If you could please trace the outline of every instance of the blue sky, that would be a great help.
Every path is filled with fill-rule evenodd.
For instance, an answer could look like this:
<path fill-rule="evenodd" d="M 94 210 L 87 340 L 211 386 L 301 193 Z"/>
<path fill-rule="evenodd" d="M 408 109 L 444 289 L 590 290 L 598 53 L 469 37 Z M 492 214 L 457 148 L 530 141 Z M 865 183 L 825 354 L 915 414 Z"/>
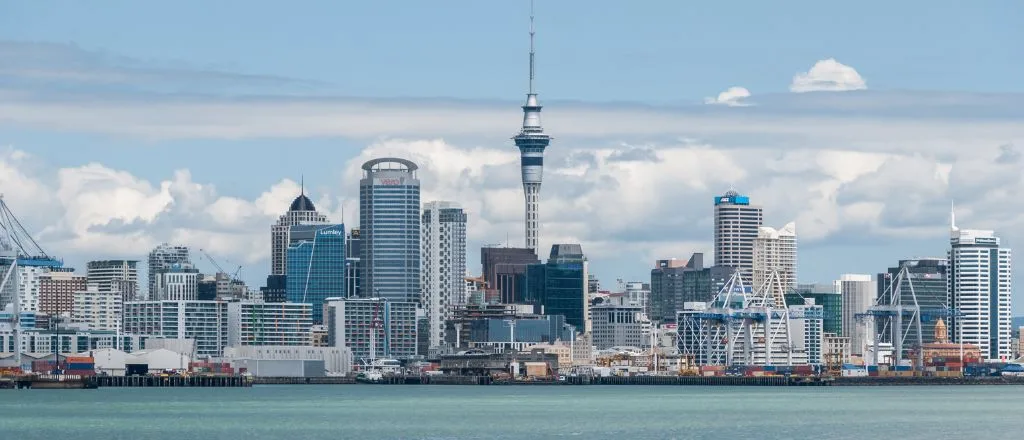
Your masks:
<path fill-rule="evenodd" d="M 796 219 L 801 240 L 800 280 L 825 282 L 845 272 L 876 273 L 903 257 L 943 255 L 949 199 L 963 200 L 957 219 L 967 227 L 997 230 L 1011 245 L 1024 221 L 1010 196 L 1021 184 L 1016 156 L 1024 131 L 1019 105 L 1024 75 L 1020 2 L 868 1 L 839 5 L 805 1 L 637 2 L 539 0 L 537 4 L 538 85 L 547 129 L 553 136 L 544 190 L 542 245 L 569 239 L 581 241 L 602 281 L 645 278 L 654 259 L 710 250 L 711 197 L 734 186 L 765 204 L 767 221 L 775 227 Z M 423 162 L 429 195 L 463 201 L 472 215 L 470 265 L 475 272 L 479 244 L 521 239 L 519 188 L 513 144 L 527 75 L 527 1 L 272 2 L 250 1 L 105 2 L 41 1 L 5 3 L 0 9 L 0 147 L 6 149 L 0 181 L 12 204 L 19 202 L 48 247 L 73 262 L 102 257 L 143 255 L 150 243 L 178 240 L 246 265 L 246 280 L 258 285 L 267 268 L 268 226 L 275 212 L 285 209 L 302 174 L 316 201 L 351 223 L 358 162 L 375 154 L 402 154 Z M 815 92 L 793 93 L 799 74 L 811 79 Z M 640 152 L 652 162 L 613 160 L 624 152 Z M 748 97 L 718 96 L 731 87 L 743 87 Z"/>

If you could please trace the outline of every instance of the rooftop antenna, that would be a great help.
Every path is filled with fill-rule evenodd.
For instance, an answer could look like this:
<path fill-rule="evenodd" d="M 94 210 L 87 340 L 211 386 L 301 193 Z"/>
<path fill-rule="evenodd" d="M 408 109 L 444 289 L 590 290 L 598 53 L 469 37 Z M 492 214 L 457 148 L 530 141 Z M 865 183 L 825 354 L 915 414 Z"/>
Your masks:
<path fill-rule="evenodd" d="M 303 174 L 301 175 L 300 176 L 300 195 L 304 195 L 304 174 Z"/>
<path fill-rule="evenodd" d="M 534 65 L 535 54 L 534 45 L 534 36 L 535 32 L 534 23 L 534 1 L 531 0 L 530 5 L 531 6 L 530 13 L 530 30 L 529 34 L 530 36 L 529 73 L 529 94 L 534 94 L 534 74 L 535 70 Z"/>
<path fill-rule="evenodd" d="M 951 201 L 950 222 L 951 231 L 957 231 L 958 229 L 955 222 L 955 207 L 954 203 L 955 203 L 952 199 Z"/>

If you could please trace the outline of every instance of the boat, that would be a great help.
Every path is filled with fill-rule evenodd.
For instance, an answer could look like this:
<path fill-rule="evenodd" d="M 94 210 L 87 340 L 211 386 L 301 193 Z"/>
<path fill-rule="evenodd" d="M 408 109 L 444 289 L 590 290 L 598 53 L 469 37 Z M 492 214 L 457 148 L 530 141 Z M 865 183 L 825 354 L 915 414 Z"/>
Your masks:
<path fill-rule="evenodd" d="M 382 372 L 374 370 L 360 372 L 355 378 L 355 380 L 360 383 L 364 383 L 375 384 L 384 382 L 384 376 Z"/>

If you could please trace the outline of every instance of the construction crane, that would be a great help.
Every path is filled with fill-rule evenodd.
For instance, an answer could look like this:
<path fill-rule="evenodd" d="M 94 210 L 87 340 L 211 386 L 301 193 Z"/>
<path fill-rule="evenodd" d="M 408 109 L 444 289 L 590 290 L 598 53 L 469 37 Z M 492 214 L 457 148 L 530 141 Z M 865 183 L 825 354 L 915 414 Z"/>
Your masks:
<path fill-rule="evenodd" d="M 224 273 L 225 275 L 229 275 L 227 271 L 207 252 L 203 249 L 200 249 L 200 251 L 211 263 L 217 269 L 218 273 Z M 242 265 L 239 265 L 233 274 L 230 274 L 230 279 L 233 283 L 239 281 L 239 276 L 242 269 Z"/>

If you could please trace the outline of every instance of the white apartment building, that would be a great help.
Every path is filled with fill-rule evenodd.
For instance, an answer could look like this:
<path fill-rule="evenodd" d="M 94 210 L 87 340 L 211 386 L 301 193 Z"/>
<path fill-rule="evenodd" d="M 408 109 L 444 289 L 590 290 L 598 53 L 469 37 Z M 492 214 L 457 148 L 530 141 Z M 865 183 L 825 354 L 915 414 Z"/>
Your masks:
<path fill-rule="evenodd" d="M 760 227 L 753 246 L 753 290 L 758 291 L 768 282 L 773 272 L 778 274 L 779 282 L 771 287 L 776 298 L 781 298 L 785 294 L 795 289 L 797 278 L 797 240 L 795 223 L 791 222 L 780 229 L 776 229 L 769 227 Z"/>
<path fill-rule="evenodd" d="M 194 269 L 191 264 L 174 264 L 156 276 L 156 281 L 155 300 L 164 301 L 194 301 L 198 299 L 198 289 L 199 275 L 198 270 Z"/>
<path fill-rule="evenodd" d="M 157 295 L 158 286 L 157 285 L 159 276 L 176 264 L 191 264 L 189 249 L 184 246 L 162 243 L 151 251 L 148 257 L 148 271 L 147 298 L 150 300 L 157 300 L 161 299 Z"/>
<path fill-rule="evenodd" d="M 1000 247 L 1000 239 L 991 230 L 970 230 L 957 228 L 954 219 L 951 223 L 950 249 L 948 253 L 948 263 L 947 294 L 950 307 L 960 312 L 960 316 L 952 318 L 950 326 L 954 341 L 979 346 L 982 358 L 992 362 L 1009 360 L 1012 356 L 1011 335 L 1012 262 L 1010 249 Z"/>
<path fill-rule="evenodd" d="M 90 330 L 121 332 L 123 305 L 121 291 L 101 291 L 98 284 L 89 283 L 84 291 L 75 291 L 71 316 L 71 323 L 80 324 Z"/>
<path fill-rule="evenodd" d="M 467 216 L 465 211 L 455 202 L 434 201 L 424 205 L 421 223 L 422 231 L 421 235 L 422 251 L 421 255 L 423 300 L 429 331 L 428 339 L 430 347 L 439 347 L 445 340 L 445 322 L 451 319 L 453 306 L 463 304 L 466 298 L 466 230 Z"/>
<path fill-rule="evenodd" d="M 118 291 L 126 301 L 137 300 L 136 295 L 138 291 L 138 260 L 98 260 L 87 262 L 87 278 L 89 283 L 97 284 L 99 290 L 103 292 Z"/>
<path fill-rule="evenodd" d="M 878 294 L 876 285 L 871 275 L 863 274 L 843 274 L 835 283 L 835 290 L 841 294 L 842 312 L 841 318 L 842 336 L 850 338 L 850 349 L 852 354 L 863 355 L 869 342 L 874 341 L 874 328 L 866 322 L 858 322 L 856 315 L 865 313 L 875 303 Z"/>
<path fill-rule="evenodd" d="M 354 299 L 330 298 L 325 303 L 324 319 L 328 329 L 328 345 L 335 347 L 347 347 L 351 349 L 355 359 L 360 360 L 388 358 L 408 358 L 417 355 L 417 330 L 416 303 L 392 301 L 380 298 L 364 298 Z"/>
<path fill-rule="evenodd" d="M 268 303 L 246 302 L 230 302 L 228 306 L 228 343 L 232 346 L 299 346 L 308 345 L 310 329 L 313 325 L 312 304 L 304 303 Z"/>
<path fill-rule="evenodd" d="M 229 322 L 228 315 L 228 303 L 221 301 L 134 301 L 124 303 L 124 332 L 132 334 L 143 335 L 155 338 L 178 339 L 191 339 L 195 341 L 195 353 L 186 353 L 193 357 L 220 357 L 224 346 L 228 345 Z"/>

